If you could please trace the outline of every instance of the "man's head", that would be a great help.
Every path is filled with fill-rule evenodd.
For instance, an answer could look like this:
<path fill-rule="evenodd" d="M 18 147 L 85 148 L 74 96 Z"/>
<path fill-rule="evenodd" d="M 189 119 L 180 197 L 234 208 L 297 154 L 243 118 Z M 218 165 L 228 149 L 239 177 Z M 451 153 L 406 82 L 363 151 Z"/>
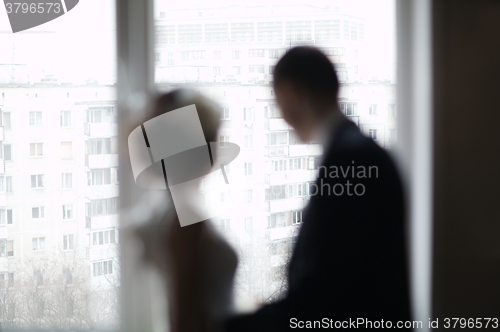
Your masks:
<path fill-rule="evenodd" d="M 285 120 L 292 126 L 303 141 L 309 141 L 316 127 L 332 112 L 338 112 L 337 99 L 339 84 L 333 65 L 327 57 L 318 49 L 311 47 L 296 47 L 287 52 L 278 62 L 274 70 L 274 88 L 278 105 L 282 111 Z"/>

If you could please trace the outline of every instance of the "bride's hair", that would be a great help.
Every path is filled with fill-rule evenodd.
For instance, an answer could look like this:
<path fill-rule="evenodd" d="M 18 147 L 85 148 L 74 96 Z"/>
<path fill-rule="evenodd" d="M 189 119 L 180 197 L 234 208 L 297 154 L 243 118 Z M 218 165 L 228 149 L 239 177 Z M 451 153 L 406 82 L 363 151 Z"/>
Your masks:
<path fill-rule="evenodd" d="M 212 100 L 193 90 L 184 88 L 180 89 L 177 89 L 167 93 L 161 94 L 155 101 L 152 109 L 153 111 L 151 118 L 155 117 L 170 111 L 190 105 L 195 104 L 203 131 L 207 142 L 213 142 L 217 141 L 217 135 L 220 124 L 221 111 L 219 106 Z"/>

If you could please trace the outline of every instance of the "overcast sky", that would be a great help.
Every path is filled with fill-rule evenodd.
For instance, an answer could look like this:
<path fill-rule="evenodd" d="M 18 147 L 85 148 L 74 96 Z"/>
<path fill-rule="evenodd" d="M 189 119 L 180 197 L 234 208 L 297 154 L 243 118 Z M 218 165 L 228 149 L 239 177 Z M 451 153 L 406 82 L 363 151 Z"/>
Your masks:
<path fill-rule="evenodd" d="M 23 32 L 12 34 L 5 7 L 0 6 L 0 63 L 12 63 L 12 46 L 15 42 L 15 63 L 28 63 L 35 72 L 31 80 L 36 80 L 43 71 L 56 74 L 60 81 L 82 81 L 89 76 L 94 76 L 101 82 L 105 83 L 115 72 L 116 61 L 114 0 L 80 0 L 79 4 L 70 12 L 50 22 Z M 327 0 L 260 0 L 266 3 L 286 4 L 303 2 L 312 4 L 339 6 L 342 10 L 366 18 L 365 39 L 369 56 L 365 68 L 369 69 L 368 76 L 387 76 L 395 62 L 395 17 L 394 0 L 347 0 L 343 1 Z M 216 1 L 184 0 L 175 3 L 188 7 L 202 4 L 208 5 L 249 4 L 248 0 L 218 0 Z M 157 0 L 159 7 L 173 2 L 165 0 Z M 258 0 L 252 2 L 255 6 Z"/>

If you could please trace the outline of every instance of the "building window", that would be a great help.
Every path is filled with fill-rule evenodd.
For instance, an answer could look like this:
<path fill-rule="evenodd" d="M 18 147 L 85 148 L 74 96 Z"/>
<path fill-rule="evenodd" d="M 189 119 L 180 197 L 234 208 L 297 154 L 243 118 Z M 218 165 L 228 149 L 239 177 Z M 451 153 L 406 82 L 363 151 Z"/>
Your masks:
<path fill-rule="evenodd" d="M 269 58 L 274 59 L 278 59 L 279 55 L 279 54 L 278 50 L 269 50 Z"/>
<path fill-rule="evenodd" d="M 6 193 L 13 193 L 13 177 L 11 176 L 6 176 L 5 179 L 5 186 Z"/>
<path fill-rule="evenodd" d="M 369 115 L 377 115 L 377 105 L 375 104 L 370 104 L 369 107 Z"/>
<path fill-rule="evenodd" d="M 250 65 L 249 68 L 249 73 L 264 73 L 264 65 Z"/>
<path fill-rule="evenodd" d="M 357 114 L 357 103 L 344 102 L 340 102 L 339 104 L 341 112 L 346 115 L 348 116 L 352 116 Z"/>
<path fill-rule="evenodd" d="M 236 51 L 232 51 L 232 58 L 235 59 L 241 59 L 241 51 L 239 50 L 234 50 Z"/>
<path fill-rule="evenodd" d="M 114 244 L 116 243 L 115 230 L 113 229 L 109 229 L 111 230 L 97 231 L 92 233 L 92 244 L 93 246 L 97 246 L 109 244 Z"/>
<path fill-rule="evenodd" d="M 159 52 L 155 52 L 155 61 L 160 61 L 161 58 L 161 54 Z"/>
<path fill-rule="evenodd" d="M 10 287 L 14 287 L 15 283 L 15 280 L 14 273 L 8 273 L 8 285 L 6 286 Z"/>
<path fill-rule="evenodd" d="M 40 219 L 44 218 L 44 206 L 39 206 L 37 207 L 32 207 L 32 218 L 35 219 Z"/>
<path fill-rule="evenodd" d="M 72 173 L 62 173 L 62 189 L 72 189 Z"/>
<path fill-rule="evenodd" d="M 388 143 L 391 144 L 395 142 L 396 140 L 396 130 L 395 128 L 392 128 L 388 129 Z"/>
<path fill-rule="evenodd" d="M 369 129 L 369 137 L 374 140 L 377 140 L 377 129 Z"/>
<path fill-rule="evenodd" d="M 97 138 L 88 140 L 87 145 L 87 154 L 91 155 L 108 154 L 116 153 L 116 138 L 114 137 L 112 138 Z"/>
<path fill-rule="evenodd" d="M 119 204 L 118 197 L 114 197 L 112 198 L 92 200 L 90 203 L 86 203 L 86 216 L 91 217 L 110 215 L 118 213 Z"/>
<path fill-rule="evenodd" d="M 73 219 L 73 205 L 71 204 L 65 204 L 63 205 L 62 206 L 63 218 L 64 220 Z"/>
<path fill-rule="evenodd" d="M 255 121 L 254 120 L 254 109 L 249 107 L 245 108 L 244 109 L 244 121 L 251 122 Z"/>
<path fill-rule="evenodd" d="M 213 67 L 213 75 L 220 75 L 221 73 L 221 67 L 219 66 L 215 66 L 217 67 Z"/>
<path fill-rule="evenodd" d="M 395 104 L 389 104 L 388 107 L 388 117 L 391 118 L 395 118 L 396 116 L 396 111 Z"/>
<path fill-rule="evenodd" d="M 12 240 L 9 241 L 5 239 L 0 239 L 0 257 L 13 257 L 14 255 L 14 241 Z"/>
<path fill-rule="evenodd" d="M 267 145 L 287 145 L 288 143 L 288 132 L 273 132 L 267 135 Z"/>
<path fill-rule="evenodd" d="M 2 124 L 5 130 L 11 130 L 11 113 L 9 112 L 5 113 L 2 113 Z"/>
<path fill-rule="evenodd" d="M 63 250 L 67 251 L 68 250 L 74 250 L 74 238 L 75 238 L 74 234 L 70 234 L 68 235 L 64 235 L 63 238 Z"/>
<path fill-rule="evenodd" d="M 247 149 L 252 149 L 253 147 L 253 135 L 245 135 L 244 138 L 244 148 Z"/>
<path fill-rule="evenodd" d="M 221 58 L 221 51 L 213 51 L 213 59 L 216 60 L 220 60 Z"/>
<path fill-rule="evenodd" d="M 181 60 L 189 60 L 189 53 L 188 51 L 185 51 L 181 52 Z"/>
<path fill-rule="evenodd" d="M 46 248 L 45 241 L 45 237 L 39 237 L 35 238 L 32 238 L 32 250 L 35 251 L 44 251 Z"/>
<path fill-rule="evenodd" d="M 245 162 L 244 165 L 244 172 L 245 176 L 249 176 L 253 175 L 253 163 L 249 162 Z"/>
<path fill-rule="evenodd" d="M 96 277 L 104 275 L 112 274 L 113 272 L 113 264 L 112 260 L 108 260 L 110 261 L 105 261 L 93 263 L 93 277 Z"/>
<path fill-rule="evenodd" d="M 65 160 L 72 159 L 72 142 L 61 142 L 61 159 Z"/>
<path fill-rule="evenodd" d="M 90 186 L 103 185 L 110 184 L 111 174 L 109 167 L 108 169 L 103 169 L 93 170 L 89 172 L 87 172 L 87 185 Z"/>
<path fill-rule="evenodd" d="M 42 124 L 42 112 L 29 112 L 29 125 L 32 126 L 41 126 Z"/>
<path fill-rule="evenodd" d="M 203 50 L 199 51 L 192 51 L 192 53 L 193 59 L 205 59 L 206 57 L 206 52 Z"/>
<path fill-rule="evenodd" d="M 44 175 L 42 174 L 38 174 L 36 175 L 31 175 L 31 188 L 37 189 L 44 188 Z"/>
<path fill-rule="evenodd" d="M 43 155 L 43 143 L 30 143 L 30 157 L 34 158 L 35 157 L 42 157 Z"/>
<path fill-rule="evenodd" d="M 253 190 L 245 190 L 244 193 L 245 203 L 248 204 L 252 204 L 253 202 Z"/>
<path fill-rule="evenodd" d="M 61 111 L 60 114 L 60 126 L 63 127 L 70 127 L 71 125 L 71 111 Z"/>
<path fill-rule="evenodd" d="M 219 136 L 219 145 L 220 147 L 224 147 L 228 146 L 227 142 L 229 142 L 229 136 L 223 135 L 224 136 Z"/>
<path fill-rule="evenodd" d="M 297 184 L 292 184 L 288 185 L 288 193 L 287 193 L 289 198 L 294 197 L 302 197 L 307 195 L 306 188 L 307 188 L 307 184 L 305 183 L 299 183 Z"/>
<path fill-rule="evenodd" d="M 168 65 L 174 65 L 174 54 L 173 52 L 169 52 L 168 55 Z"/>
<path fill-rule="evenodd" d="M 221 219 L 221 230 L 230 230 L 231 226 L 230 225 L 230 219 Z"/>
<path fill-rule="evenodd" d="M 222 109 L 221 115 L 221 119 L 225 120 L 230 119 L 230 109 L 227 107 L 226 107 Z"/>
<path fill-rule="evenodd" d="M 250 58 L 259 57 L 264 57 L 264 50 L 260 49 L 254 49 L 252 50 L 253 49 L 249 50 L 249 56 Z"/>
<path fill-rule="evenodd" d="M 287 222 L 286 213 L 282 212 L 281 213 L 277 213 L 271 214 L 268 218 L 268 227 L 270 228 L 286 226 Z"/>
<path fill-rule="evenodd" d="M 249 232 L 253 230 L 253 217 L 245 217 L 245 231 Z"/>
<path fill-rule="evenodd" d="M 302 223 L 302 211 L 300 210 L 298 211 L 292 211 L 292 224 L 297 224 Z"/>
<path fill-rule="evenodd" d="M 4 160 L 7 161 L 12 161 L 12 145 L 10 144 L 4 144 L 3 147 L 4 151 L 3 152 Z"/>
<path fill-rule="evenodd" d="M 271 76 L 274 72 L 276 66 L 272 65 L 270 65 L 269 68 L 269 73 Z M 271 92 L 273 96 L 273 91 L 271 91 Z"/>
<path fill-rule="evenodd" d="M 236 75 L 241 75 L 242 73 L 242 67 L 240 66 L 234 66 L 233 68 L 235 76 Z"/>
<path fill-rule="evenodd" d="M 13 223 L 13 210 L 11 209 L 0 209 L 0 225 L 12 225 Z"/>

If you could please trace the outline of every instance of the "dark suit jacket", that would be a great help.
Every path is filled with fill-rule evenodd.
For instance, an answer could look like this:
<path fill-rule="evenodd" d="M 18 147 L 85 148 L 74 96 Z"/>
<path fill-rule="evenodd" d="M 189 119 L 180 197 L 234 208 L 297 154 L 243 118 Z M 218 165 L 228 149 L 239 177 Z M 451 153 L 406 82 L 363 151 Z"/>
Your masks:
<path fill-rule="evenodd" d="M 364 319 L 374 321 L 392 321 L 393 329 L 397 322 L 410 319 L 409 299 L 404 220 L 404 200 L 401 182 L 393 162 L 386 152 L 370 139 L 362 135 L 354 123 L 344 120 L 330 136 L 331 143 L 325 154 L 319 177 L 316 182 L 318 193 L 312 185 L 310 201 L 304 212 L 304 220 L 294 250 L 289 270 L 289 293 L 282 301 L 265 306 L 253 315 L 236 316 L 226 322 L 226 331 L 234 332 L 255 331 L 279 331 L 292 330 L 291 326 L 295 326 L 291 319 L 295 317 L 299 321 L 330 319 L 337 321 Z M 358 328 L 370 328 L 370 325 L 359 325 Z M 335 165 L 338 171 L 335 175 Z"/>

